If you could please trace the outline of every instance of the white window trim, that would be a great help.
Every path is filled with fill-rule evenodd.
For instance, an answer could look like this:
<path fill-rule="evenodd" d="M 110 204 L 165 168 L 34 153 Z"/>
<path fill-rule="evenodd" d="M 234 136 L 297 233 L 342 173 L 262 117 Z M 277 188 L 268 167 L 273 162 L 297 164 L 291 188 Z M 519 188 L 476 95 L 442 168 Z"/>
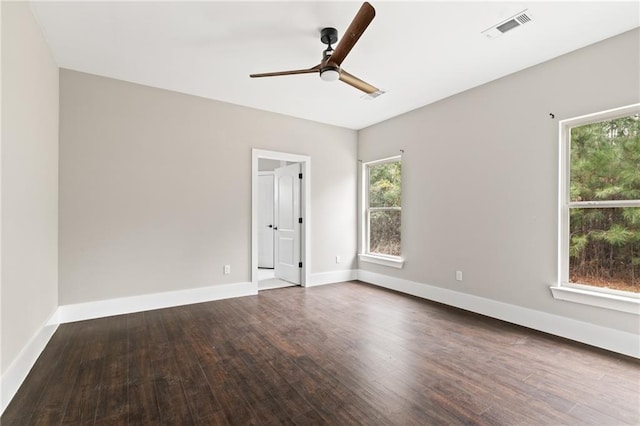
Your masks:
<path fill-rule="evenodd" d="M 631 292 L 621 291 L 571 283 L 569 281 L 569 207 L 592 208 L 617 207 L 640 207 L 640 200 L 570 202 L 570 129 L 577 126 L 626 116 L 640 112 L 640 103 L 627 106 L 565 120 L 559 121 L 559 182 L 558 253 L 558 279 L 556 284 L 551 286 L 552 295 L 556 299 L 640 315 L 640 295 Z"/>
<path fill-rule="evenodd" d="M 360 243 L 361 247 L 358 256 L 359 260 L 366 262 L 401 269 L 404 264 L 404 258 L 400 256 L 393 256 L 367 252 L 369 248 L 368 212 L 369 201 L 368 197 L 369 167 L 386 163 L 393 162 L 402 161 L 402 156 L 394 156 L 368 162 L 363 162 L 361 168 L 361 186 L 362 196 L 361 200 L 362 204 L 361 215 L 361 239 Z"/>
<path fill-rule="evenodd" d="M 632 293 L 606 289 L 599 289 L 596 287 L 564 282 L 560 285 L 550 287 L 554 298 L 559 300 L 563 300 L 583 304 L 624 312 L 640 315 L 640 298 L 636 295 Z"/>
<path fill-rule="evenodd" d="M 404 263 L 404 259 L 402 257 L 394 256 L 389 256 L 373 254 L 359 254 L 358 256 L 360 261 L 391 267 L 399 269 L 403 268 Z"/>

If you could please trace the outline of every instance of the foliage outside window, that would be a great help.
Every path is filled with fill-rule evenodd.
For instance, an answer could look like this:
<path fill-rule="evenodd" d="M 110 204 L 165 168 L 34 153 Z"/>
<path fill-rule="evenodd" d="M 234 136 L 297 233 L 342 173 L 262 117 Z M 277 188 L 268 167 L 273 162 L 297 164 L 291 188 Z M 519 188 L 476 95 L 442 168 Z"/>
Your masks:
<path fill-rule="evenodd" d="M 366 164 L 365 170 L 367 178 L 366 183 L 367 192 L 366 225 L 366 252 L 370 254 L 400 257 L 401 253 L 401 163 L 399 158 L 394 158 Z"/>
<path fill-rule="evenodd" d="M 569 140 L 569 147 L 565 147 L 566 156 L 565 165 L 568 170 L 568 183 L 564 190 L 564 206 L 565 264 L 568 260 L 568 267 L 564 267 L 562 280 L 571 283 L 636 293 L 640 292 L 640 116 L 637 106 L 631 113 L 627 110 L 623 116 L 611 117 L 593 116 L 588 120 L 565 128 L 564 137 Z"/>

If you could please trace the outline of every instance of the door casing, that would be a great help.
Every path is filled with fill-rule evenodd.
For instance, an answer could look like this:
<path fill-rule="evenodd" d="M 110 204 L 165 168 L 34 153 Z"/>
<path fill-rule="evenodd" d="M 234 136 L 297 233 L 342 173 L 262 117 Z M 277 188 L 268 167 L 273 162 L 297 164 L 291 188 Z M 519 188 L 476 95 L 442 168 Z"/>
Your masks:
<path fill-rule="evenodd" d="M 310 235 L 311 217 L 310 213 L 311 185 L 311 156 L 258 149 L 252 149 L 252 224 L 251 228 L 252 242 L 251 281 L 257 292 L 258 286 L 258 234 L 259 230 L 258 225 L 259 163 L 259 159 L 266 159 L 300 163 L 301 172 L 303 176 L 300 188 L 300 197 L 301 215 L 303 222 L 300 231 L 301 247 L 300 258 L 302 263 L 301 274 L 301 286 L 306 286 L 310 281 L 310 263 L 311 253 L 310 248 L 311 244 Z"/>

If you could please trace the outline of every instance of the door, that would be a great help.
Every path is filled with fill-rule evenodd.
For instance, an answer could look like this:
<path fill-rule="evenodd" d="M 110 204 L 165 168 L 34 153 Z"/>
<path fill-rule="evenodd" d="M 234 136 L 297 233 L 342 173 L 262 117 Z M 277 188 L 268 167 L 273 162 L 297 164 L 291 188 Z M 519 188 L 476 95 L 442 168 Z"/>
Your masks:
<path fill-rule="evenodd" d="M 292 164 L 275 170 L 275 198 L 276 212 L 275 249 L 275 277 L 296 284 L 301 284 L 300 247 L 300 230 L 302 226 L 299 222 L 300 214 L 300 163 Z"/>
<path fill-rule="evenodd" d="M 258 224 L 259 228 L 258 239 L 258 267 L 263 268 L 274 268 L 274 177 L 273 173 L 259 175 L 258 202 Z"/>

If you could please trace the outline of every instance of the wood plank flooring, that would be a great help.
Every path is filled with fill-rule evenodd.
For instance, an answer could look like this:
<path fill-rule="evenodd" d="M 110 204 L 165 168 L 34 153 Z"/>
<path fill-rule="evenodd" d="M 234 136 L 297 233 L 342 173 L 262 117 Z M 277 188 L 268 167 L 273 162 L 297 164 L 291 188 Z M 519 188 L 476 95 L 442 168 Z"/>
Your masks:
<path fill-rule="evenodd" d="M 297 287 L 266 291 L 254 296 L 61 325 L 2 417 L 1 425 L 217 425 L 328 424 L 335 425 L 514 424 L 640 425 L 640 361 L 463 311 L 360 283 L 353 282 L 306 289 Z"/>

